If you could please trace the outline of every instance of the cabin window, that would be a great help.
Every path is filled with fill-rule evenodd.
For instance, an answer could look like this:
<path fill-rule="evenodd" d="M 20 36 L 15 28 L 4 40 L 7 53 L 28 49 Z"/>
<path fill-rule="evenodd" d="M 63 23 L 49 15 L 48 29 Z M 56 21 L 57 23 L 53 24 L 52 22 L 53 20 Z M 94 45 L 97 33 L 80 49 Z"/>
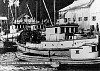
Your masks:
<path fill-rule="evenodd" d="M 87 21 L 88 19 L 88 17 L 84 17 L 84 21 Z"/>
<path fill-rule="evenodd" d="M 66 33 L 69 33 L 69 29 L 70 28 L 66 27 Z"/>
<path fill-rule="evenodd" d="M 41 25 L 41 29 L 43 29 L 43 25 Z"/>
<path fill-rule="evenodd" d="M 96 16 L 93 16 L 92 19 L 92 21 L 96 21 Z"/>
<path fill-rule="evenodd" d="M 76 26 L 75 29 L 75 33 L 78 32 L 78 28 Z"/>
<path fill-rule="evenodd" d="M 61 33 L 64 33 L 64 27 L 61 27 Z"/>
<path fill-rule="evenodd" d="M 79 54 L 79 50 L 76 50 L 76 54 Z"/>
<path fill-rule="evenodd" d="M 92 46 L 92 52 L 96 52 L 97 51 L 96 46 Z"/>
<path fill-rule="evenodd" d="M 61 19 L 61 14 L 59 14 L 59 19 Z"/>
<path fill-rule="evenodd" d="M 82 21 L 82 17 L 79 17 L 78 20 L 81 21 Z"/>
<path fill-rule="evenodd" d="M 74 27 L 71 28 L 71 33 L 74 33 Z"/>
<path fill-rule="evenodd" d="M 57 28 L 55 28 L 55 33 L 57 33 Z"/>
<path fill-rule="evenodd" d="M 64 18 L 64 22 L 67 22 L 67 18 Z"/>
<path fill-rule="evenodd" d="M 40 29 L 40 25 L 38 25 L 38 29 Z"/>

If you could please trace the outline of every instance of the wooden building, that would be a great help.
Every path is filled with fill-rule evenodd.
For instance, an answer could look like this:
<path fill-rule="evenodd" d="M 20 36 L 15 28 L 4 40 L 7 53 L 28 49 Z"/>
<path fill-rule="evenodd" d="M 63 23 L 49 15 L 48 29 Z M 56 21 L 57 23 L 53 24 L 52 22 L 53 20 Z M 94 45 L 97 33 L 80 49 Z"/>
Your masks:
<path fill-rule="evenodd" d="M 100 0 L 77 0 L 73 2 L 73 3 L 66 7 L 60 10 L 59 11 L 59 24 L 65 24 L 74 22 L 79 24 L 79 26 L 80 24 L 79 29 L 83 29 L 86 30 L 91 28 L 91 26 L 93 30 L 96 30 L 98 28 L 96 27 L 98 22 L 99 29 L 100 27 L 99 23 L 100 25 Z M 99 30 L 100 32 L 100 28 Z"/>

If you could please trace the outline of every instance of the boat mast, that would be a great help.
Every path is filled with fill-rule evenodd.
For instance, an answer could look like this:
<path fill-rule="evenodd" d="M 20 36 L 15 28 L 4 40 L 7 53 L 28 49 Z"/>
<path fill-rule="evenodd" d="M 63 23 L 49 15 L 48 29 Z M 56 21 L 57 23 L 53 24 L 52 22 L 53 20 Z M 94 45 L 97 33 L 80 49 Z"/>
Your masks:
<path fill-rule="evenodd" d="M 14 4 L 15 8 L 15 24 L 17 24 L 17 7 L 19 7 L 19 0 L 15 0 L 13 4 Z"/>
<path fill-rule="evenodd" d="M 54 26 L 56 23 L 56 6 L 55 8 L 56 4 L 56 0 L 54 0 Z"/>
<path fill-rule="evenodd" d="M 8 39 L 8 29 L 9 19 L 9 15 L 10 11 L 9 10 L 10 5 L 9 3 L 7 10 L 8 8 L 8 14 L 7 18 L 8 16 L 7 25 L 7 41 Z"/>
<path fill-rule="evenodd" d="M 15 24 L 17 24 L 17 6 L 15 4 Z"/>
<path fill-rule="evenodd" d="M 42 12 L 41 9 L 42 11 L 41 6 L 41 0 L 40 1 L 40 22 L 42 22 Z"/>
<path fill-rule="evenodd" d="M 38 1 L 36 1 L 36 25 L 37 23 L 37 19 L 38 7 Z"/>
<path fill-rule="evenodd" d="M 44 0 L 43 1 L 43 3 L 47 12 L 51 25 L 53 26 L 53 23 L 52 23 L 50 15 L 47 8 Z"/>

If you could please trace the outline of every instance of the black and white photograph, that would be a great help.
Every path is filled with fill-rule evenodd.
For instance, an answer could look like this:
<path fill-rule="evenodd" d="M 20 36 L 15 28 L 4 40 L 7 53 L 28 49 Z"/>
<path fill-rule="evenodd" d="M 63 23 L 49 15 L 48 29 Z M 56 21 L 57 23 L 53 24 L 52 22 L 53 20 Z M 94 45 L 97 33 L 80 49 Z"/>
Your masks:
<path fill-rule="evenodd" d="M 100 69 L 100 28 L 100 0 L 0 0 L 0 71 L 99 71 Z"/>

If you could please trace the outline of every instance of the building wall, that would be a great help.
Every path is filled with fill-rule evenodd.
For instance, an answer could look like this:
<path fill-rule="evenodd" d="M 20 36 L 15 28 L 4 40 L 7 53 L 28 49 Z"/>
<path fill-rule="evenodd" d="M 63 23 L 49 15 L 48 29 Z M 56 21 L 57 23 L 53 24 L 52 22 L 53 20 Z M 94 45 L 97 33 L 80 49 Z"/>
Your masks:
<path fill-rule="evenodd" d="M 79 8 L 77 9 L 70 10 L 65 14 L 65 18 L 66 20 L 67 18 L 67 24 L 69 22 L 70 23 L 74 23 L 72 22 L 78 23 L 79 24 L 79 28 L 84 28 L 86 30 L 90 28 L 89 24 L 90 25 L 89 21 L 90 23 L 90 19 L 89 8 Z M 88 17 L 86 21 L 84 18 L 86 17 Z M 81 18 L 80 22 L 79 19 L 79 18 Z M 70 17 L 70 20 L 68 20 L 69 19 Z M 74 21 L 74 20 L 75 20 L 76 21 Z"/>
<path fill-rule="evenodd" d="M 96 30 L 96 26 L 97 22 L 99 25 L 99 29 L 100 27 L 100 0 L 95 0 L 92 4 L 90 8 L 90 19 L 91 17 L 90 21 L 91 25 L 94 25 Z M 93 20 L 93 17 L 96 17 L 96 20 Z M 100 29 L 98 30 L 100 31 Z"/>

